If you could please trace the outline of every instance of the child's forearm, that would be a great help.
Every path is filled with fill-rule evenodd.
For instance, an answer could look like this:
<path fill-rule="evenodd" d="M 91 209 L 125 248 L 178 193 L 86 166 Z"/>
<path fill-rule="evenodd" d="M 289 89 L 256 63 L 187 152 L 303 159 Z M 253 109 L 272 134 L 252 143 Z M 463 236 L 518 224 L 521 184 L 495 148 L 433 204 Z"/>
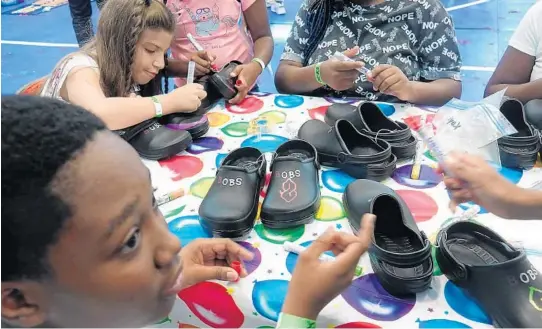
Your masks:
<path fill-rule="evenodd" d="M 412 99 L 404 99 L 404 101 L 415 104 L 437 106 L 441 106 L 443 105 L 453 98 L 460 98 L 461 94 L 461 83 L 462 82 L 450 79 L 441 79 L 429 82 L 423 82 L 413 81 L 409 82 L 412 89 Z"/>
<path fill-rule="evenodd" d="M 506 95 L 517 99 L 524 103 L 528 102 L 534 99 L 542 99 L 542 79 L 538 79 L 533 81 L 521 84 L 502 84 L 488 85 L 486 89 L 485 95 L 488 96 L 504 89 L 507 88 Z"/>
<path fill-rule="evenodd" d="M 255 40 L 254 45 L 254 57 L 261 59 L 267 66 L 269 63 L 273 55 L 274 46 L 274 42 L 272 36 L 263 36 Z"/>
<path fill-rule="evenodd" d="M 175 77 L 182 77 L 186 76 L 188 69 L 187 70 L 188 64 L 184 61 L 179 59 L 169 58 L 168 60 L 168 64 L 167 69 L 168 75 Z"/>

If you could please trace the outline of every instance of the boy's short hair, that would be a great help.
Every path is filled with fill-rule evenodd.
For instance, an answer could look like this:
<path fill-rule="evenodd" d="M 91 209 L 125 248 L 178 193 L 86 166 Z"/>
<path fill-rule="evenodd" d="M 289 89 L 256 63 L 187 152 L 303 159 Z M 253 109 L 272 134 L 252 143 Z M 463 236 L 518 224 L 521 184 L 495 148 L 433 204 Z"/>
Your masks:
<path fill-rule="evenodd" d="M 81 151 L 89 141 L 93 139 L 96 133 L 107 129 L 104 123 L 93 114 L 79 107 L 53 99 L 31 96 L 2 96 L 1 105 L 1 128 L 2 220 L 2 281 L 10 281 L 22 279 L 36 279 L 50 273 L 46 259 L 48 248 L 56 242 L 63 226 L 72 214 L 71 209 L 58 193 L 62 188 L 63 183 L 57 180 L 57 173 Z M 55 191 L 51 190 L 54 184 Z"/>

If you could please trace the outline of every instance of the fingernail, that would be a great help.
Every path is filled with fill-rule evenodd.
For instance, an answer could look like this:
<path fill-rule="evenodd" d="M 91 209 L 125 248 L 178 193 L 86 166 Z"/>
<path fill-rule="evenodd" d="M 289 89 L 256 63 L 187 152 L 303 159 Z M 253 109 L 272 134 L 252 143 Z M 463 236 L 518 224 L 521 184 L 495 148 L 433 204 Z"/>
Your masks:
<path fill-rule="evenodd" d="M 228 271 L 226 275 L 227 280 L 230 281 L 237 281 L 239 280 L 239 276 L 236 272 L 232 271 Z"/>
<path fill-rule="evenodd" d="M 216 65 L 214 64 L 211 65 L 212 70 L 217 71 L 218 69 Z"/>
<path fill-rule="evenodd" d="M 242 85 L 242 81 L 238 80 L 237 79 L 236 84 L 237 86 L 241 86 Z"/>

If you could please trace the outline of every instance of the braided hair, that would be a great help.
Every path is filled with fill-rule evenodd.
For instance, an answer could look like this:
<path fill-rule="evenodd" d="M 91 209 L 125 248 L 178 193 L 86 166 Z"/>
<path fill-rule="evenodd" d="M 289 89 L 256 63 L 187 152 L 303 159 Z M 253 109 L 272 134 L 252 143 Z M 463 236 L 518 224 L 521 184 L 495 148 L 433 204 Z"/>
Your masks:
<path fill-rule="evenodd" d="M 307 46 L 304 51 L 304 61 L 303 66 L 307 66 L 310 57 L 317 48 L 323 38 L 328 27 L 332 22 L 332 15 L 334 10 L 342 10 L 344 7 L 344 0 L 310 0 L 307 9 L 307 22 L 310 33 L 308 39 Z"/>

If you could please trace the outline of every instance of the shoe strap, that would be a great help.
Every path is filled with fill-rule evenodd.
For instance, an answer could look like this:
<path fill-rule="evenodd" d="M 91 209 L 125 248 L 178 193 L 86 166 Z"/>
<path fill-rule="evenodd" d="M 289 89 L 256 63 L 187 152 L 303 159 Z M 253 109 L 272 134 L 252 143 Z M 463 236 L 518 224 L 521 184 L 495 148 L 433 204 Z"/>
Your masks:
<path fill-rule="evenodd" d="M 446 230 L 442 230 L 437 234 L 436 243 L 436 259 L 439 266 L 441 270 L 446 276 L 449 280 L 455 283 L 466 281 L 468 277 L 468 271 L 467 267 L 457 261 L 457 260 L 451 253 L 448 249 L 446 244 L 447 242 L 447 234 Z"/>
<path fill-rule="evenodd" d="M 400 267 L 409 267 L 419 265 L 423 263 L 426 260 L 431 257 L 431 245 L 424 232 L 422 230 L 421 236 L 424 246 L 422 249 L 415 252 L 409 253 L 396 253 L 387 251 L 377 246 L 373 243 L 370 248 L 371 249 L 371 253 L 381 261 L 388 263 L 388 264 Z"/>

